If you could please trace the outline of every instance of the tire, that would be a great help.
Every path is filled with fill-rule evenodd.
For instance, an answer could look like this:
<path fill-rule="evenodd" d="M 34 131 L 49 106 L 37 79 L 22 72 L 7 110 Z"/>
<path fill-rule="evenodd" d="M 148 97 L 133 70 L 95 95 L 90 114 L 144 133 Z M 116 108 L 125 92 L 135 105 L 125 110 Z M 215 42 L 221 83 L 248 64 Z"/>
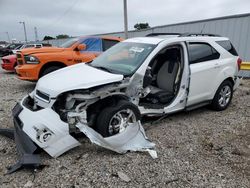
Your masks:
<path fill-rule="evenodd" d="M 216 92 L 215 96 L 214 97 L 211 104 L 211 108 L 214 110 L 219 111 L 225 110 L 229 105 L 232 99 L 233 95 L 233 85 L 229 80 L 225 80 L 219 87 Z"/>
<path fill-rule="evenodd" d="M 46 75 L 59 69 L 63 67 L 57 66 L 51 66 L 49 67 L 44 69 L 42 73 L 41 72 L 41 77 L 45 76 Z"/>
<path fill-rule="evenodd" d="M 124 100 L 119 100 L 115 106 L 105 108 L 102 110 L 97 118 L 96 125 L 96 131 L 102 135 L 103 137 L 107 137 L 112 136 L 121 132 L 125 130 L 128 125 L 127 123 L 138 122 L 136 121 L 140 120 L 141 116 L 140 112 L 136 105 Z M 126 122 L 125 124 L 121 124 L 121 120 Z M 127 121 L 125 118 L 130 116 L 130 117 Z"/>

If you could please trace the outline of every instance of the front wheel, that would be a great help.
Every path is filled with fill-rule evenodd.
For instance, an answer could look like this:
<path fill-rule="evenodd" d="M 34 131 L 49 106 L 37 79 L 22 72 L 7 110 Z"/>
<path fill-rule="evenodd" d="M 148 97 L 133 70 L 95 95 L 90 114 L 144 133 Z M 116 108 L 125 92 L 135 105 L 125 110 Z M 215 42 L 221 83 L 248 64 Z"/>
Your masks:
<path fill-rule="evenodd" d="M 221 111 L 226 109 L 229 105 L 232 99 L 233 95 L 233 86 L 231 82 L 227 80 L 226 80 L 219 86 L 218 90 L 217 90 L 211 105 L 212 109 L 213 109 L 217 111 Z"/>
<path fill-rule="evenodd" d="M 97 132 L 101 134 L 104 137 L 112 136 L 119 133 L 123 132 L 129 124 L 130 123 L 134 123 L 141 119 L 139 118 L 141 117 L 140 112 L 136 105 L 133 104 L 127 101 L 121 100 L 114 106 L 109 107 L 105 108 L 102 110 L 97 118 L 96 124 L 96 128 Z"/>

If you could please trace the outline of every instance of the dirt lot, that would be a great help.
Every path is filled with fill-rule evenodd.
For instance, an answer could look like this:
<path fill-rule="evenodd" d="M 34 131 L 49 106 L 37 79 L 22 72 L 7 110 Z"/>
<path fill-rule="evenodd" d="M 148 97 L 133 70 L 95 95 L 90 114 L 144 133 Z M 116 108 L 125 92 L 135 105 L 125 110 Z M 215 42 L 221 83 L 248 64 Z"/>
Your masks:
<path fill-rule="evenodd" d="M 41 155 L 43 161 L 47 166 L 40 170 L 34 172 L 29 170 L 22 170 L 10 175 L 5 175 L 7 166 L 14 164 L 17 159 L 14 141 L 0 136 L 0 187 L 250 187 L 250 80 L 244 80 L 242 84 L 235 94 L 231 105 L 226 111 L 220 112 L 215 112 L 205 108 L 173 115 L 163 120 L 156 122 L 152 121 L 144 124 L 147 136 L 155 143 L 159 158 L 154 160 L 146 153 L 137 152 L 120 155 L 93 145 L 87 139 L 83 139 L 83 144 L 60 157 L 55 160 L 43 152 Z M 0 127 L 12 127 L 11 110 L 15 103 L 34 88 L 35 84 L 28 82 L 18 80 L 14 74 L 5 72 L 0 69 Z M 130 181 L 125 181 L 118 176 L 118 172 L 124 172 L 130 179 Z"/>

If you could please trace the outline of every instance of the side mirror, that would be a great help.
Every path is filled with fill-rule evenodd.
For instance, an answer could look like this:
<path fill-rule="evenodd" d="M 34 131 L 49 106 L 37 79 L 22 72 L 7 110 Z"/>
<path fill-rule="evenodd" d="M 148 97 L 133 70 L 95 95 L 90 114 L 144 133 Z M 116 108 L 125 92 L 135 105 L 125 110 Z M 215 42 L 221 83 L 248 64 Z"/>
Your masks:
<path fill-rule="evenodd" d="M 77 51 L 82 51 L 86 49 L 86 44 L 78 44 L 76 48 Z"/>

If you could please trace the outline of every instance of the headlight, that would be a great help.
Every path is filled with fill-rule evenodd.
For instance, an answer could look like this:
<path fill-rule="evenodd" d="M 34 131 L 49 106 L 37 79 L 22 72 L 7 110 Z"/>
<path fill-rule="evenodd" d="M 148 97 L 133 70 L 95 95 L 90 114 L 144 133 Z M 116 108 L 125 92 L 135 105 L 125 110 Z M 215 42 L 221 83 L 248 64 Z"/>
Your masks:
<path fill-rule="evenodd" d="M 38 58 L 37 58 L 34 56 L 25 56 L 24 59 L 25 57 L 25 62 L 28 64 L 38 64 L 39 62 Z"/>

